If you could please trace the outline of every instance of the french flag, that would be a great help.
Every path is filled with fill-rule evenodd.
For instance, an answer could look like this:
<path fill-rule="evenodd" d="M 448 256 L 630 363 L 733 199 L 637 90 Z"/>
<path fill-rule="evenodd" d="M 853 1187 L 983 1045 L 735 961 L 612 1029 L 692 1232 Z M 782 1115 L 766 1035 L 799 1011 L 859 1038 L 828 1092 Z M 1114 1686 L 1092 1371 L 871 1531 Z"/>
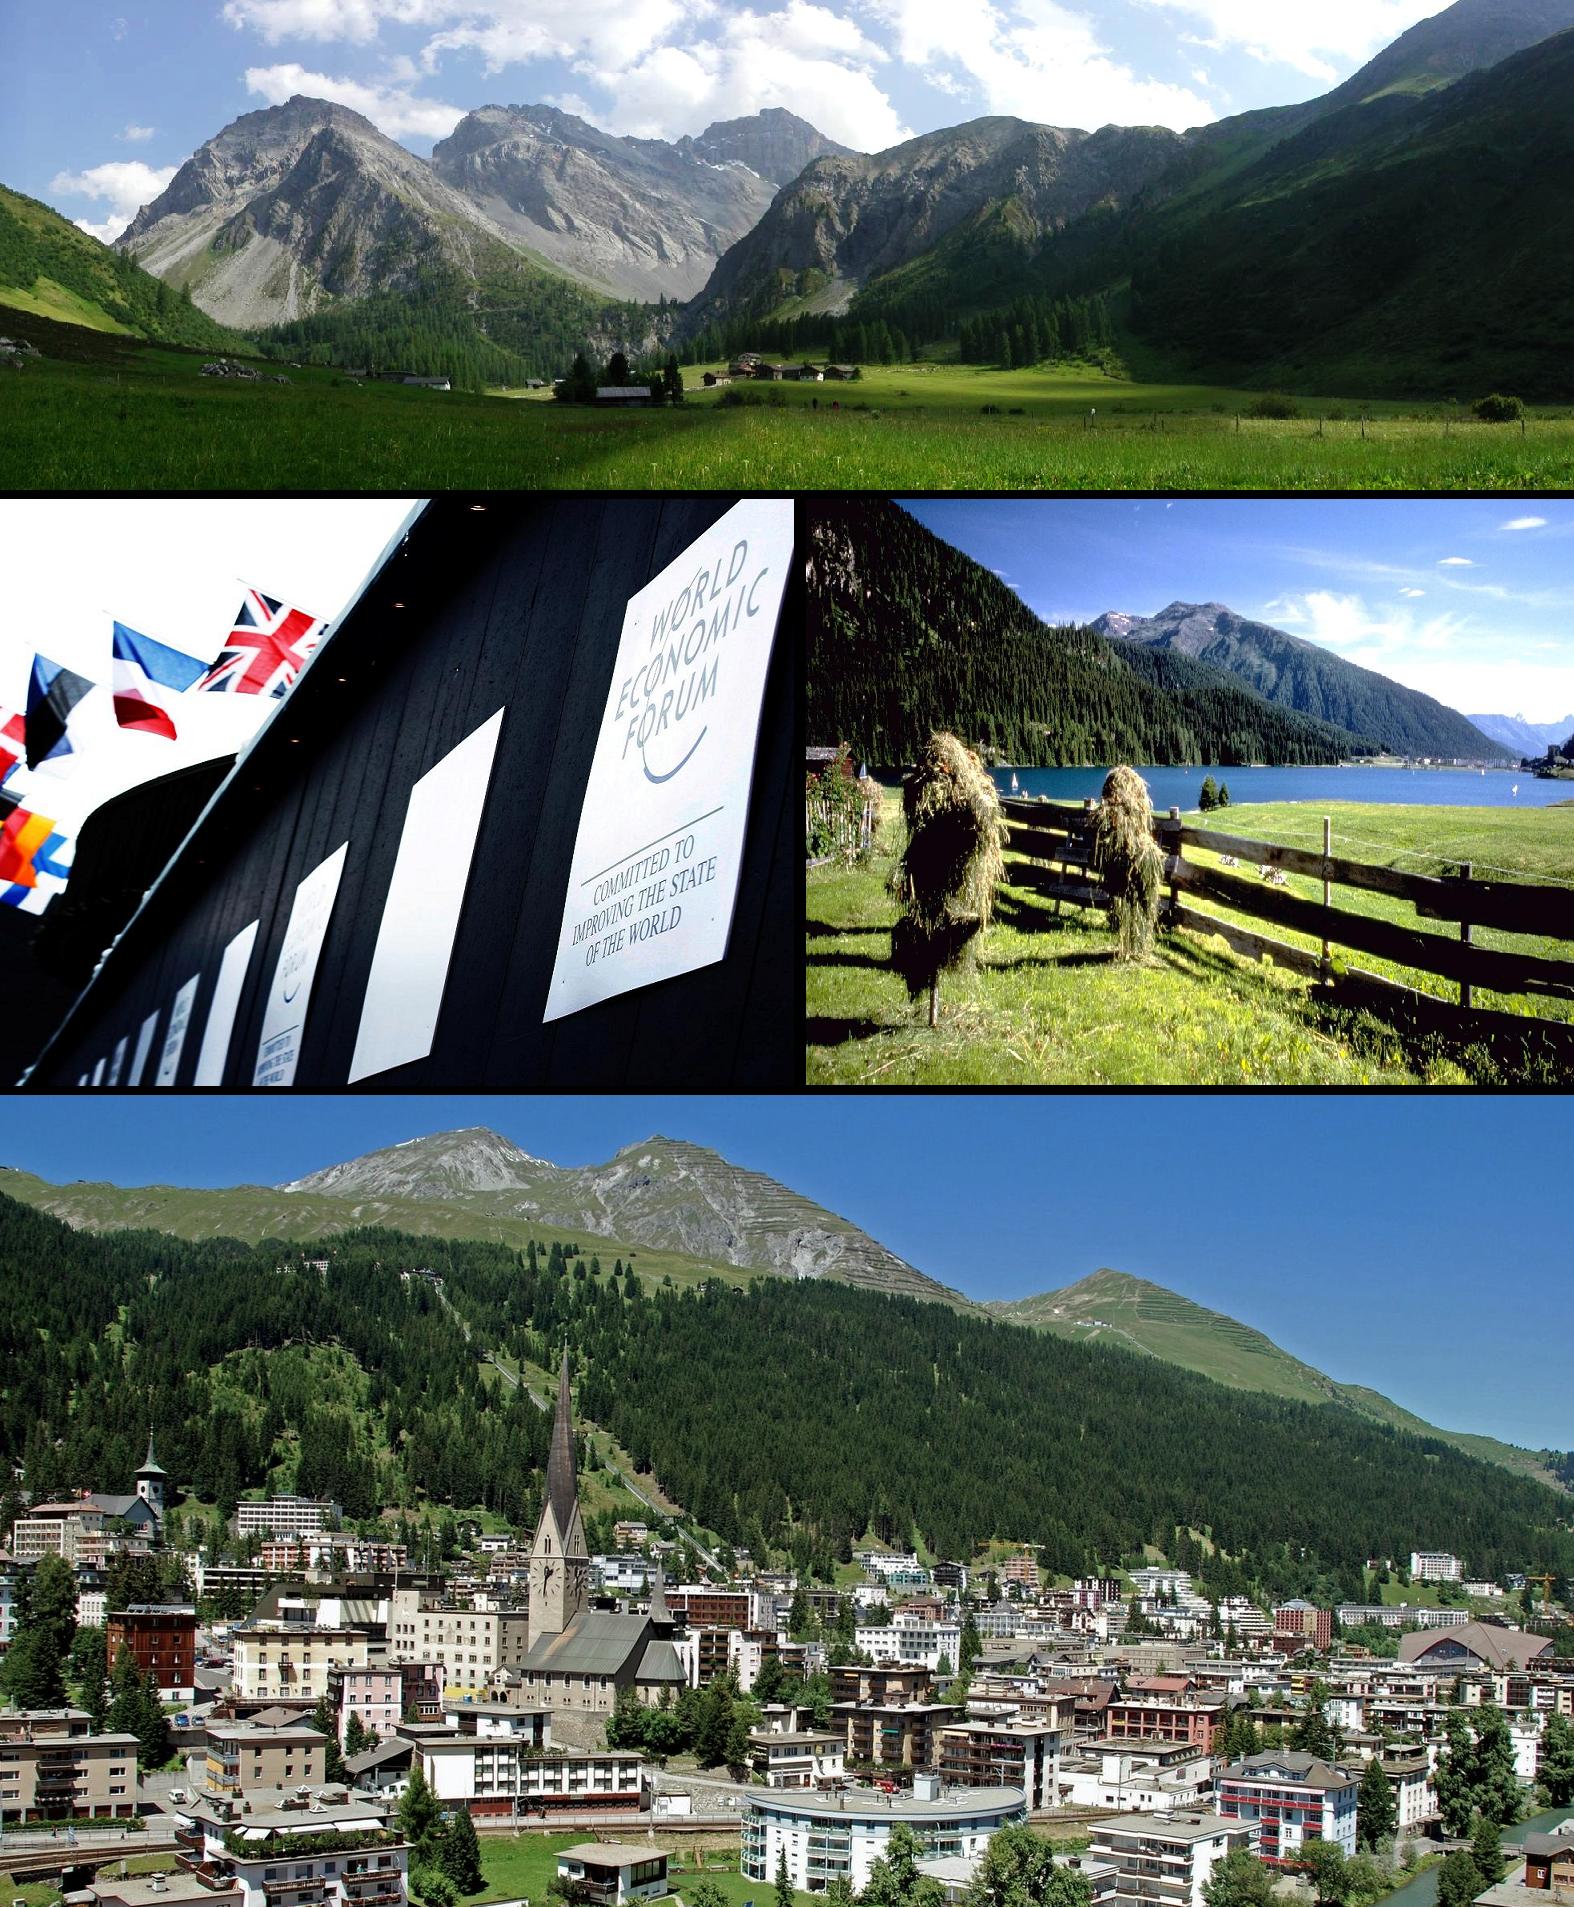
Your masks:
<path fill-rule="evenodd" d="M 166 706 L 164 691 L 182 692 L 193 686 L 205 672 L 208 665 L 115 622 L 113 626 L 113 708 L 119 726 L 176 740 L 177 730 Z"/>

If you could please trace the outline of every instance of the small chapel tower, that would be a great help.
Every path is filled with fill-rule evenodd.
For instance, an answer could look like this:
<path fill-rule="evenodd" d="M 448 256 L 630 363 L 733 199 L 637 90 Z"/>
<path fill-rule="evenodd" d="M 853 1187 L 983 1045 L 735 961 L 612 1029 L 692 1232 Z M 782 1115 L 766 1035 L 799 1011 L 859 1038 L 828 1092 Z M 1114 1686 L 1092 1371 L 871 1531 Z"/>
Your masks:
<path fill-rule="evenodd" d="M 154 1435 L 150 1427 L 146 1461 L 135 1473 L 136 1495 L 147 1503 L 161 1523 L 164 1515 L 167 1472 L 157 1463 L 154 1453 Z"/>
<path fill-rule="evenodd" d="M 576 1485 L 568 1356 L 566 1346 L 561 1361 L 558 1395 L 546 1481 L 545 1496 L 532 1545 L 529 1568 L 529 1629 L 532 1646 L 538 1638 L 561 1634 L 587 1609 L 590 1587 L 590 1565 Z"/>

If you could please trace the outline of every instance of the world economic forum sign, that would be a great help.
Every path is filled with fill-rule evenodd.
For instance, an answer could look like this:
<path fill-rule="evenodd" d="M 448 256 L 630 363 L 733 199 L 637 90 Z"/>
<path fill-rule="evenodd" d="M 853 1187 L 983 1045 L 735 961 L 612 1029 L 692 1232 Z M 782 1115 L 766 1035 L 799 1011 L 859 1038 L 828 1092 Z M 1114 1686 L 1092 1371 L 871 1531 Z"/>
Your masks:
<path fill-rule="evenodd" d="M 607 998 L 723 959 L 735 902 L 765 680 L 793 547 L 793 505 L 788 499 L 741 501 L 630 600 L 590 769 L 544 1021 L 558 1019 Z"/>

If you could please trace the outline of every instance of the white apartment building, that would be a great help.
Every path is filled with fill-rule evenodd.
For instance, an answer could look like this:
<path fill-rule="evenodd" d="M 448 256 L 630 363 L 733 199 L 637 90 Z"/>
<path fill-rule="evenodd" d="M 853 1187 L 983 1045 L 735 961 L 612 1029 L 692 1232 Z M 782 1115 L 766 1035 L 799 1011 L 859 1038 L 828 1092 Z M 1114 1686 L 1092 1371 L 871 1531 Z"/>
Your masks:
<path fill-rule="evenodd" d="M 1078 1808 L 1113 1808 L 1129 1813 L 1184 1813 L 1205 1810 L 1212 1785 L 1212 1760 L 1206 1753 L 1184 1744 L 1157 1744 L 1147 1748 L 1136 1742 L 1103 1740 L 1062 1756 L 1057 1773 L 1057 1805 Z"/>
<path fill-rule="evenodd" d="M 1230 1853 L 1240 1849 L 1255 1853 L 1256 1826 L 1206 1812 L 1189 1812 L 1168 1814 L 1128 1814 L 1098 1822 L 1092 1827 L 1089 1854 L 1094 1861 L 1110 1862 L 1117 1868 L 1115 1907 L 1203 1907 L 1203 1891 L 1217 1865 Z"/>
<path fill-rule="evenodd" d="M 429 1593 L 413 1590 L 396 1590 L 390 1600 L 388 1631 L 389 1655 L 441 1663 L 447 1692 L 482 1694 L 499 1672 L 522 1665 L 529 1645 L 529 1618 L 525 1610 L 484 1610 L 446 1607 L 432 1601 Z"/>
<path fill-rule="evenodd" d="M 463 1806 L 479 1819 L 605 1807 L 635 1809 L 642 1805 L 643 1760 L 636 1751 L 578 1752 L 564 1748 L 538 1747 L 527 1737 L 498 1734 L 419 1739 L 414 1746 L 425 1776 L 438 1799 L 447 1807 Z"/>
<path fill-rule="evenodd" d="M 327 1692 L 332 1669 L 365 1669 L 368 1661 L 368 1636 L 360 1629 L 262 1619 L 235 1625 L 231 1633 L 233 1652 L 232 1690 L 236 1700 L 247 1704 L 281 1700 L 314 1702 Z"/>
<path fill-rule="evenodd" d="M 884 1855 L 893 1827 L 903 1823 L 915 1832 L 927 1858 L 958 1860 L 976 1865 L 992 1835 L 1004 1826 L 1026 1823 L 1025 1797 L 1020 1789 L 943 1788 L 937 1775 L 916 1772 L 911 1795 L 886 1795 L 858 1790 L 822 1795 L 807 1792 L 751 1793 L 742 1824 L 742 1872 L 750 1880 L 767 1885 L 776 1876 L 779 1859 L 785 1854 L 788 1873 L 796 1888 L 819 1892 L 834 1878 L 844 1879 L 859 1893 L 867 1886 L 874 1863 Z"/>
<path fill-rule="evenodd" d="M 1411 1552 L 1409 1572 L 1413 1581 L 1463 1581 L 1465 1564 L 1457 1557 L 1447 1552 Z"/>
<path fill-rule="evenodd" d="M 312 1810 L 259 1807 L 241 1817 L 221 1804 L 200 1804 L 182 1812 L 179 1864 L 222 1891 L 228 1907 L 407 1907 L 408 1844 L 388 1826 L 389 1810 L 375 1802 L 342 1806 L 318 1806 Z M 301 1852 L 292 1854 L 288 1843 L 297 1837 L 305 1843 Z"/>
<path fill-rule="evenodd" d="M 855 1626 L 855 1647 L 878 1662 L 886 1659 L 922 1664 L 932 1670 L 937 1669 L 943 1657 L 955 1671 L 959 1661 L 961 1629 L 958 1623 L 904 1620 L 899 1611 L 889 1625 L 859 1624 Z"/>
<path fill-rule="evenodd" d="M 284 1537 L 308 1536 L 318 1533 L 330 1522 L 337 1522 L 342 1516 L 341 1506 L 328 1500 L 311 1499 L 295 1495 L 283 1494 L 260 1500 L 244 1500 L 238 1503 L 234 1521 L 237 1535 L 255 1534 Z"/>

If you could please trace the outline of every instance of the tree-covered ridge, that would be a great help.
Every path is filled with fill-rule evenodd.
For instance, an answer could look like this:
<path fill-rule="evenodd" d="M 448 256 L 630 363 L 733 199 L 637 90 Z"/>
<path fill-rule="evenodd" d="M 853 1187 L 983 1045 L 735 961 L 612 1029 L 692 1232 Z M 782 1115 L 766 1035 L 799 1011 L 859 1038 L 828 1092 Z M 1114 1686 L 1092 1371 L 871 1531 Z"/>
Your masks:
<path fill-rule="evenodd" d="M 484 1382 L 483 1354 L 547 1366 L 566 1342 L 576 1363 L 576 1416 L 603 1426 L 700 1525 L 762 1557 L 784 1553 L 825 1576 L 867 1530 L 964 1558 L 992 1537 L 1041 1542 L 1047 1569 L 1075 1573 L 1114 1566 L 1156 1543 L 1215 1592 L 1362 1597 L 1366 1558 L 1447 1542 L 1485 1576 L 1528 1567 L 1574 1572 L 1566 1501 L 1546 1487 L 1341 1410 L 1235 1392 L 1157 1362 L 830 1281 L 711 1281 L 682 1292 L 640 1279 L 632 1265 L 553 1244 L 514 1249 L 366 1232 L 315 1245 L 190 1243 L 149 1233 L 92 1236 L 0 1197 L 0 1268 L 10 1301 L 0 1322 L 0 1462 L 24 1461 L 28 1490 L 129 1489 L 151 1422 L 173 1483 L 222 1506 L 239 1490 L 292 1481 L 365 1515 L 383 1499 L 489 1506 L 526 1525 L 535 1509 L 550 1425 L 523 1390 Z M 365 1388 L 353 1414 L 335 1389 L 302 1378 L 305 1353 L 351 1359 Z M 239 1359 L 251 1392 L 226 1379 Z"/>
<path fill-rule="evenodd" d="M 464 1286 L 472 1315 L 499 1323 L 519 1258 L 503 1246 L 415 1239 L 374 1232 L 349 1234 L 317 1247 L 269 1240 L 254 1248 L 229 1239 L 192 1243 L 152 1232 L 89 1235 L 0 1197 L 0 1266 L 9 1300 L 0 1319 L 0 1457 L 25 1464 L 27 1488 L 37 1496 L 88 1486 L 128 1493 L 152 1425 L 161 1462 L 184 1489 L 226 1508 L 241 1491 L 279 1482 L 339 1500 L 352 1517 L 424 1495 L 440 1503 L 491 1508 L 518 1519 L 534 1512 L 534 1479 L 545 1461 L 549 1427 L 522 1390 L 500 1401 L 487 1387 L 461 1319 L 429 1280 L 400 1273 L 430 1268 Z"/>
<path fill-rule="evenodd" d="M 990 571 L 937 538 L 899 507 L 883 500 L 851 499 L 816 503 L 808 564 L 807 708 L 810 740 L 849 742 L 856 757 L 886 766 L 913 760 L 934 728 L 948 728 L 1016 763 L 1062 765 L 1118 761 L 1300 764 L 1337 761 L 1363 745 L 1341 731 L 1277 707 L 1207 665 L 1155 658 L 1084 629 L 1048 627 Z"/>
<path fill-rule="evenodd" d="M 525 263 L 494 260 L 489 277 L 474 283 L 446 264 L 424 267 L 415 290 L 387 291 L 329 305 L 309 317 L 272 327 L 261 334 L 268 355 L 359 368 L 449 376 L 458 387 L 473 388 L 557 377 L 586 337 L 640 340 L 652 331 L 653 315 L 647 307 L 610 303 L 567 279 Z"/>
<path fill-rule="evenodd" d="M 192 304 L 189 295 L 142 270 L 134 261 L 83 232 L 42 203 L 0 186 L 0 284 L 30 293 L 40 278 L 62 288 L 128 331 L 152 340 L 220 350 L 241 348 L 237 337 Z"/>

